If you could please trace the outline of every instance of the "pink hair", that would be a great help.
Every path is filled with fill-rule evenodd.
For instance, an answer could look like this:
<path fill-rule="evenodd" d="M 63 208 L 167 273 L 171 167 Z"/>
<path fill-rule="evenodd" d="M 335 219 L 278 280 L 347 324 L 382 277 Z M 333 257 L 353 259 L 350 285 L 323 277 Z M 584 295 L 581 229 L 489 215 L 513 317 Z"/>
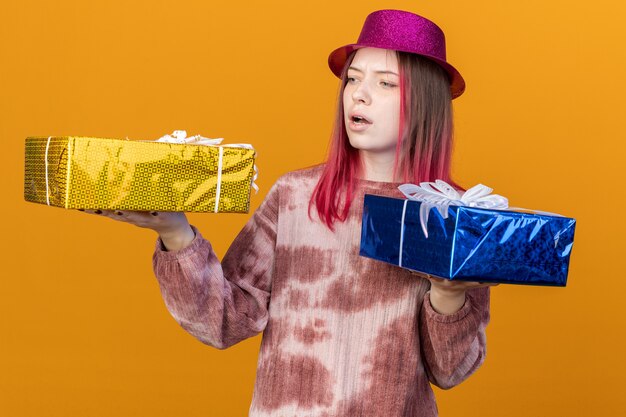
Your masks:
<path fill-rule="evenodd" d="M 402 182 L 411 182 L 417 184 L 424 181 L 444 180 L 454 187 L 463 190 L 450 176 L 453 135 L 452 110 L 449 78 L 443 69 L 437 64 L 418 55 L 396 51 L 399 69 L 400 107 L 399 127 L 394 164 L 394 180 L 400 178 Z M 309 202 L 309 219 L 312 206 L 315 206 L 321 220 L 331 231 L 335 221 L 343 222 L 347 218 L 352 201 L 357 176 L 363 172 L 358 150 L 350 145 L 344 121 L 343 95 L 347 79 L 347 70 L 355 55 L 356 51 L 348 57 L 341 74 L 341 87 L 338 95 L 337 110 L 330 142 L 328 157 L 322 173 Z"/>

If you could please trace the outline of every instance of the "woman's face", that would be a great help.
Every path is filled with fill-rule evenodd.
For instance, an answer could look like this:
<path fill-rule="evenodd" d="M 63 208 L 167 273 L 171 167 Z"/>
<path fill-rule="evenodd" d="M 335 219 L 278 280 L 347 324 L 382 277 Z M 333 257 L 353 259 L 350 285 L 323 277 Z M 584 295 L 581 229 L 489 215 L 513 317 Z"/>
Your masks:
<path fill-rule="evenodd" d="M 400 95 L 397 57 L 395 52 L 383 49 L 366 47 L 358 50 L 348 70 L 348 80 L 343 93 L 344 119 L 350 144 L 361 151 L 394 156 L 399 132 Z"/>

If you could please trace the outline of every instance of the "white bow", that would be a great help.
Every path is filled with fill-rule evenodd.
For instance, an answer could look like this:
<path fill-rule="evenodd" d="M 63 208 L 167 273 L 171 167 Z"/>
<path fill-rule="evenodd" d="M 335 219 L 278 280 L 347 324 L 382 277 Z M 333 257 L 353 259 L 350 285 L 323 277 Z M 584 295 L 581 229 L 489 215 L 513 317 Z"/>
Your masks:
<path fill-rule="evenodd" d="M 428 238 L 427 225 L 430 209 L 435 207 L 445 220 L 448 216 L 448 209 L 450 205 L 476 207 L 490 209 L 505 209 L 509 207 L 507 198 L 496 194 L 491 194 L 493 189 L 482 184 L 476 185 L 464 192 L 462 195 L 446 182 L 438 179 L 434 182 L 421 182 L 419 186 L 412 184 L 402 184 L 397 188 L 410 200 L 421 201 L 420 212 L 420 221 L 423 232 L 426 238 Z"/>
<path fill-rule="evenodd" d="M 156 142 L 160 142 L 182 144 L 214 145 L 220 145 L 224 138 L 217 138 L 213 139 L 202 137 L 201 135 L 197 135 L 187 138 L 187 132 L 183 130 L 175 130 L 171 135 L 167 134 L 154 141 Z"/>

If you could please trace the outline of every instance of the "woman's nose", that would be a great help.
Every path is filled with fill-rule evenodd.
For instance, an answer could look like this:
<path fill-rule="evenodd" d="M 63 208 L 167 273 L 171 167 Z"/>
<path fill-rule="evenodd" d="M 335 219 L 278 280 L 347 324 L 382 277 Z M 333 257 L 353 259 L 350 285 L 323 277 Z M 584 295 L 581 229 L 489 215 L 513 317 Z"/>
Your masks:
<path fill-rule="evenodd" d="M 365 86 L 365 83 L 359 83 L 359 85 L 355 88 L 353 92 L 352 97 L 355 102 L 361 102 L 365 104 L 369 104 L 371 100 L 371 98 L 369 92 Z"/>

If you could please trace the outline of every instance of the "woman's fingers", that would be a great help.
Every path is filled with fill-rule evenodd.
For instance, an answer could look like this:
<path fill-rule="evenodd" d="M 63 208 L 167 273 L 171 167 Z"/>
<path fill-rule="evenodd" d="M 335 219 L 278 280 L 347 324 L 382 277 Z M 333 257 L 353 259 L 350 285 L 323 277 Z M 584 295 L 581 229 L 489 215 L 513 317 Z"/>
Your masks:
<path fill-rule="evenodd" d="M 139 227 L 151 229 L 159 233 L 170 233 L 174 231 L 182 230 L 188 228 L 189 224 L 184 212 L 169 212 L 118 210 L 100 210 L 84 209 L 83 212 L 104 217 L 108 217 L 115 220 L 132 224 Z"/>
<path fill-rule="evenodd" d="M 118 210 L 104 210 L 96 209 L 98 210 L 84 209 L 83 212 L 104 217 L 108 217 L 114 220 L 130 223 L 143 227 L 148 227 L 152 224 L 158 222 L 158 212 L 153 212 Z M 155 215 L 150 213 L 157 213 Z"/>
<path fill-rule="evenodd" d="M 97 210 L 93 209 L 80 209 L 78 210 L 84 212 L 88 214 L 93 214 L 102 215 L 103 213 L 103 211 L 98 209 Z"/>
<path fill-rule="evenodd" d="M 467 282 L 463 281 L 463 283 L 465 288 L 476 288 L 485 287 L 498 286 L 499 284 L 500 283 L 488 282 Z M 462 281 L 452 281 L 457 283 L 461 283 Z"/>
<path fill-rule="evenodd" d="M 500 285 L 498 284 L 500 283 L 488 282 L 462 281 L 458 280 L 452 280 L 416 271 L 410 271 L 415 275 L 417 275 L 428 280 L 432 283 L 438 286 L 453 289 L 460 289 L 462 288 L 467 289 L 483 287 L 494 286 Z"/>

